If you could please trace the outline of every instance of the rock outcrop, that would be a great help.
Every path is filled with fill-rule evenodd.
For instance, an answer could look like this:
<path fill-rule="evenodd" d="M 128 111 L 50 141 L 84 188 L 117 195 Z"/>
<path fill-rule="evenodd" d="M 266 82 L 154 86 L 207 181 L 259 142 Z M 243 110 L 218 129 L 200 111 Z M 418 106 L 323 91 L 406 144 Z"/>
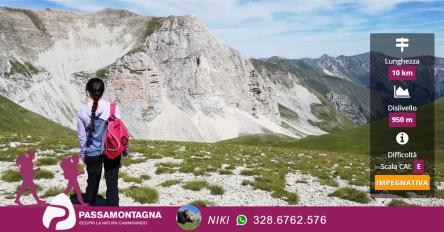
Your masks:
<path fill-rule="evenodd" d="M 368 121 L 364 114 L 361 112 L 364 111 L 357 106 L 345 95 L 341 95 L 336 93 L 332 91 L 330 91 L 326 96 L 328 100 L 332 103 L 335 108 L 336 109 L 342 112 L 349 118 L 354 122 L 359 125 L 366 124 Z"/>

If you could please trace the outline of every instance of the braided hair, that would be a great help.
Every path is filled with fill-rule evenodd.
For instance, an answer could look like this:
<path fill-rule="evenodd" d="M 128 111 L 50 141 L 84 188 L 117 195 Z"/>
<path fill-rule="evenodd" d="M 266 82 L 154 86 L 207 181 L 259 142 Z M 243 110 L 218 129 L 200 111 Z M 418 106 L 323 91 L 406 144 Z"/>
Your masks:
<path fill-rule="evenodd" d="M 93 105 L 92 107 L 90 119 L 90 123 L 87 128 L 90 133 L 94 132 L 95 130 L 95 115 L 97 108 L 99 99 L 101 98 L 103 94 L 105 89 L 105 85 L 103 81 L 101 79 L 97 78 L 92 78 L 87 82 L 86 86 L 86 90 L 89 96 L 93 101 Z"/>

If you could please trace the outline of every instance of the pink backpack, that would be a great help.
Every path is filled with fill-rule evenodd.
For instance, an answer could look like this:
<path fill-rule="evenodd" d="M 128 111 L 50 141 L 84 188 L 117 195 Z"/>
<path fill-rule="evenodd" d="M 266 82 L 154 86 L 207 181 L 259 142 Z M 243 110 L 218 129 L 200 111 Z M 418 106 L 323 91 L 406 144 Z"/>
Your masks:
<path fill-rule="evenodd" d="M 121 155 L 124 152 L 129 141 L 129 135 L 122 121 L 115 117 L 116 104 L 111 102 L 110 111 L 110 115 L 107 121 L 107 130 L 105 138 L 105 152 L 104 152 L 109 159 L 115 159 Z"/>
<path fill-rule="evenodd" d="M 20 154 L 16 159 L 16 164 L 19 165 L 23 164 L 24 163 L 26 158 L 24 154 Z"/>

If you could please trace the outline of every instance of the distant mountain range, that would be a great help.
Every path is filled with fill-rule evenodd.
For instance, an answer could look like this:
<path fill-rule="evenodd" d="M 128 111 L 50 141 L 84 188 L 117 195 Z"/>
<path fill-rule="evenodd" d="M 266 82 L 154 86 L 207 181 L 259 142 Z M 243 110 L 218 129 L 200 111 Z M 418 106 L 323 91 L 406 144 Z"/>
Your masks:
<path fill-rule="evenodd" d="M 301 78 L 306 80 L 306 86 L 316 92 L 326 97 L 335 108 L 343 113 L 354 122 L 358 124 L 365 124 L 370 120 L 369 115 L 369 100 L 370 76 L 370 53 L 364 53 L 352 56 L 346 56 L 342 55 L 335 57 L 325 54 L 318 58 L 287 59 L 280 57 L 263 58 L 258 60 L 276 64 L 282 69 L 290 72 L 299 73 L 298 76 L 303 77 L 310 73 L 311 78 Z M 444 58 L 435 57 L 435 99 L 444 96 Z M 393 94 L 393 86 L 385 79 L 378 80 L 379 91 L 389 94 Z M 342 79 L 342 80 L 323 78 L 319 79 L 319 77 L 328 77 L 328 76 Z M 316 82 L 313 86 L 310 82 Z M 330 89 L 331 92 L 325 91 Z"/>
<path fill-rule="evenodd" d="M 278 57 L 273 57 L 266 59 L 252 60 L 258 70 L 263 70 L 268 68 L 270 70 L 280 70 L 287 73 L 291 73 L 297 80 L 297 82 L 317 95 L 327 105 L 331 106 L 356 124 L 364 124 L 368 122 L 369 116 L 369 92 L 366 86 L 346 78 L 342 75 L 333 74 L 333 70 L 339 70 L 343 68 L 341 67 L 330 65 L 331 71 L 326 71 L 320 64 L 322 57 L 318 60 L 312 59 L 289 59 Z M 323 112 L 324 117 L 329 117 L 331 120 L 325 120 L 331 123 L 332 119 L 336 119 L 341 118 L 332 112 Z M 269 74 L 271 80 L 273 75 Z M 336 121 L 334 124 L 338 124 Z"/>

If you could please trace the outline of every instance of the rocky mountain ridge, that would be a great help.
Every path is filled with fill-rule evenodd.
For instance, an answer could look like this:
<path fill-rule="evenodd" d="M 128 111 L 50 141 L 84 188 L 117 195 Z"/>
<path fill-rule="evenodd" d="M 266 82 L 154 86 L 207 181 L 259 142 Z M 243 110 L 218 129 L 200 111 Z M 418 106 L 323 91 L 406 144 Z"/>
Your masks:
<path fill-rule="evenodd" d="M 18 104 L 65 126 L 74 128 L 77 111 L 87 100 L 84 85 L 89 77 L 99 77 L 104 79 L 107 85 L 106 98 L 118 102 L 124 115 L 124 120 L 133 138 L 150 139 L 212 142 L 236 137 L 240 135 L 273 132 L 299 138 L 308 135 L 315 135 L 327 133 L 317 124 L 325 120 L 314 114 L 310 106 L 322 103 L 318 97 L 305 87 L 296 83 L 292 88 L 277 84 L 256 70 L 250 61 L 243 58 L 239 52 L 225 45 L 217 38 L 195 16 L 146 17 L 137 15 L 127 11 L 107 9 L 93 13 L 78 13 L 50 10 L 35 11 L 1 7 L 0 12 L 0 56 L 0 93 Z"/>

